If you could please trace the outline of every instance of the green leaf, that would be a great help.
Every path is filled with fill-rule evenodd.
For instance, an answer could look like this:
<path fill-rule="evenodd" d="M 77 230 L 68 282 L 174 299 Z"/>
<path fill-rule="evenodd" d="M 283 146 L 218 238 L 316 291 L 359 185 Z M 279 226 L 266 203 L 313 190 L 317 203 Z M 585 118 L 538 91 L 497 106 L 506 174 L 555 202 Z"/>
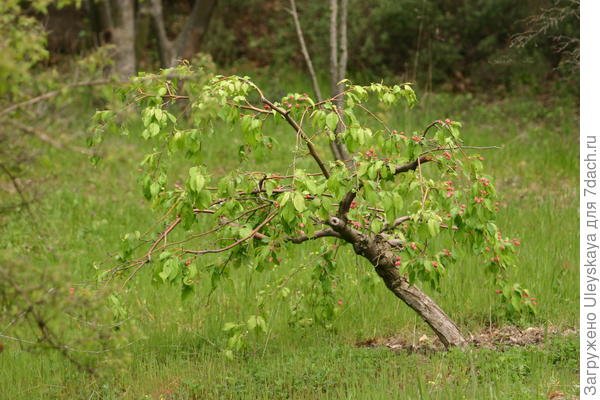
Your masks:
<path fill-rule="evenodd" d="M 196 193 L 200 192 L 203 188 L 206 181 L 205 178 L 202 173 L 200 167 L 192 167 L 189 171 L 190 180 L 189 181 L 190 189 Z"/>
<path fill-rule="evenodd" d="M 336 131 L 335 130 L 339 121 L 339 117 L 338 117 L 337 113 L 333 112 L 327 115 L 326 120 L 326 124 L 328 128 L 332 131 Z"/>
<path fill-rule="evenodd" d="M 155 182 L 153 182 L 150 186 L 150 193 L 151 197 L 156 197 L 160 191 L 161 187 L 159 183 Z"/>
<path fill-rule="evenodd" d="M 306 208 L 305 201 L 303 195 L 300 193 L 296 192 L 295 194 L 294 192 L 293 203 L 295 208 L 298 212 L 302 213 Z"/>
<path fill-rule="evenodd" d="M 233 322 L 229 322 L 225 323 L 222 329 L 222 330 L 226 332 L 236 328 L 238 327 L 238 324 L 237 324 Z"/>
<path fill-rule="evenodd" d="M 249 330 L 256 330 L 260 329 L 263 333 L 267 333 L 267 328 L 265 320 L 260 316 L 255 315 L 251 315 L 247 321 L 247 326 Z"/>
<path fill-rule="evenodd" d="M 427 223 L 430 235 L 434 237 L 438 235 L 440 230 L 440 222 L 435 218 L 431 218 Z"/>
<path fill-rule="evenodd" d="M 159 125 L 153 122 L 153 123 L 150 124 L 148 128 L 148 132 L 149 132 L 151 137 L 153 137 L 157 135 L 160 131 L 160 129 Z"/>

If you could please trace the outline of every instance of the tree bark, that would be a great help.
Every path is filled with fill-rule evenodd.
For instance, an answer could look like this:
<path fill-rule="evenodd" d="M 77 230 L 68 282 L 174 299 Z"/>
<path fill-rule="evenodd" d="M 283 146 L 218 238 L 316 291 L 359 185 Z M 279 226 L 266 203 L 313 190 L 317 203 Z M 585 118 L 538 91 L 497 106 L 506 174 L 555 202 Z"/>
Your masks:
<path fill-rule="evenodd" d="M 411 308 L 430 326 L 446 348 L 453 347 L 465 347 L 467 343 L 457 326 L 431 298 L 416 286 L 410 284 L 406 278 L 400 274 L 398 269 L 395 265 L 397 248 L 392 245 L 386 238 L 381 235 L 368 236 L 357 231 L 348 226 L 345 220 L 337 217 L 331 217 L 328 222 L 331 228 L 340 235 L 342 239 L 353 245 L 355 253 L 367 259 L 374 266 L 377 273 L 385 283 L 386 287 Z"/>
<path fill-rule="evenodd" d="M 191 59 L 197 53 L 208 28 L 213 12 L 218 0 L 196 0 L 192 10 L 181 33 L 178 36 L 175 43 L 176 58 Z"/>
<path fill-rule="evenodd" d="M 136 74 L 135 40 L 135 19 L 134 0 L 111 0 L 111 10 L 113 14 L 114 27 L 112 34 L 112 40 L 116 47 L 115 64 L 117 73 L 120 77 L 125 79 Z"/>
<path fill-rule="evenodd" d="M 345 79 L 347 62 L 347 0 L 342 0 L 341 5 L 341 17 L 339 14 L 338 0 L 330 0 L 330 80 L 332 97 L 341 94 L 346 86 L 337 84 L 342 80 Z M 335 153 L 337 153 L 337 158 L 343 161 L 348 165 L 351 166 L 350 156 L 345 146 L 337 137 L 344 130 L 344 125 L 340 123 L 336 128 L 334 141 Z M 335 103 L 340 117 L 343 117 L 344 99 L 343 95 L 336 98 Z M 338 44 L 338 35 L 339 37 L 339 47 Z"/>
<path fill-rule="evenodd" d="M 407 279 L 399 274 L 397 266 L 381 265 L 375 265 L 375 270 L 385 283 L 387 288 L 418 314 L 431 328 L 436 334 L 446 348 L 454 346 L 460 347 L 464 347 L 467 343 L 456 325 L 433 300 L 422 291 L 414 285 L 410 285 Z"/>
<path fill-rule="evenodd" d="M 176 59 L 174 46 L 172 41 L 168 39 L 164 22 L 163 10 L 162 5 L 162 0 L 151 0 L 150 5 L 150 11 L 152 18 L 158 44 L 158 49 L 161 66 L 166 67 L 172 66 L 175 62 Z"/>
<path fill-rule="evenodd" d="M 170 40 L 167 35 L 165 26 L 163 13 L 162 0 L 151 0 L 151 12 L 157 37 L 159 49 L 159 55 L 162 67 L 170 67 L 175 66 L 179 59 L 191 59 L 198 51 L 208 28 L 212 15 L 218 0 L 196 0 L 190 13 L 182 30 L 174 40 Z"/>

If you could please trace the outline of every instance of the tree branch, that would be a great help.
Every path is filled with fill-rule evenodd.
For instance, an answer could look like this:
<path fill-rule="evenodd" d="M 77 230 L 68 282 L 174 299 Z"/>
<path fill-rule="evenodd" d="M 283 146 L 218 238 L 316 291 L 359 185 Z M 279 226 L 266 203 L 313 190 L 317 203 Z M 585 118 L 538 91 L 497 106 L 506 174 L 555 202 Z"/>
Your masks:
<path fill-rule="evenodd" d="M 184 253 L 192 254 L 197 255 L 210 254 L 214 254 L 224 252 L 229 250 L 237 246 L 255 236 L 255 234 L 272 220 L 278 213 L 273 213 L 268 216 L 265 220 L 255 227 L 255 228 L 250 234 L 243 238 L 242 238 L 231 244 L 222 248 L 217 249 L 197 250 L 184 250 Z"/>
<path fill-rule="evenodd" d="M 276 105 L 263 96 L 262 91 L 255 86 L 254 87 L 258 90 L 261 97 L 261 101 L 279 114 L 283 116 L 288 123 L 296 132 L 306 142 L 309 152 L 318 165 L 323 174 L 326 178 L 330 178 L 330 173 L 319 155 L 315 147 L 312 143 L 309 138 L 298 124 L 290 115 L 288 111 L 281 108 Z"/>
<path fill-rule="evenodd" d="M 329 237 L 341 238 L 340 234 L 333 230 L 328 228 L 329 229 L 325 229 L 315 232 L 312 236 L 304 235 L 293 237 L 288 238 L 287 240 L 293 243 L 298 244 L 302 243 L 306 241 L 318 239 L 318 238 Z"/>
<path fill-rule="evenodd" d="M 340 203 L 338 209 L 338 218 L 345 219 L 348 212 L 352 203 L 356 197 L 357 193 L 362 187 L 362 182 L 358 187 L 346 193 L 346 194 Z M 434 158 L 428 155 L 422 155 L 413 161 L 396 167 L 394 175 L 410 171 L 415 170 L 423 164 L 434 160 Z"/>
<path fill-rule="evenodd" d="M 60 89 L 47 92 L 41 95 L 34 97 L 22 102 L 14 104 L 0 111 L 0 117 L 1 117 L 18 109 L 49 99 L 58 95 L 62 93 L 66 89 L 82 87 L 88 87 L 104 85 L 114 83 L 124 83 L 128 81 L 121 81 L 113 79 L 100 79 L 98 80 L 88 81 L 72 83 L 73 84 L 67 84 Z"/>

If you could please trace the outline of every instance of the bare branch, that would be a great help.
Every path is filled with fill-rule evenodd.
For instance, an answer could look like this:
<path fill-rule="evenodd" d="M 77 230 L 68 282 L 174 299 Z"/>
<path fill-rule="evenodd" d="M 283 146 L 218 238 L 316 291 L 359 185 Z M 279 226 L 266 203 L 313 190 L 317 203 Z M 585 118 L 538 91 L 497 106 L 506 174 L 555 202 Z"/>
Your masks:
<path fill-rule="evenodd" d="M 434 160 L 434 158 L 430 156 L 426 155 L 422 155 L 413 161 L 396 167 L 394 174 L 397 174 L 407 172 L 412 170 L 416 170 L 419 166 L 423 164 Z"/>
<path fill-rule="evenodd" d="M 50 91 L 22 102 L 14 104 L 0 111 L 0 117 L 12 112 L 18 109 L 52 98 L 62 93 L 66 89 L 82 87 L 88 87 L 104 85 L 116 83 L 123 83 L 127 82 L 111 79 L 101 79 L 97 80 L 78 82 L 70 84 L 64 85 L 61 89 Z"/>
<path fill-rule="evenodd" d="M 307 145 L 309 152 L 318 165 L 323 174 L 326 178 L 330 178 L 330 173 L 319 155 L 315 147 L 308 137 L 296 121 L 291 117 L 289 112 L 279 107 L 270 101 L 262 95 L 262 92 L 258 91 L 261 95 L 261 101 L 279 114 L 283 116 L 288 123 L 305 142 Z"/>
<path fill-rule="evenodd" d="M 386 231 L 391 230 L 405 222 L 409 221 L 412 218 L 409 216 L 404 216 L 397 218 L 390 224 L 383 227 L 382 231 Z"/>
<path fill-rule="evenodd" d="M 304 59 L 308 69 L 314 91 L 318 101 L 322 101 L 322 97 L 318 81 L 313 65 L 312 60 L 308 51 L 305 41 L 298 14 L 295 0 L 290 0 L 290 9 L 289 11 L 293 19 L 298 39 Z"/>
<path fill-rule="evenodd" d="M 217 249 L 197 250 L 184 250 L 185 253 L 198 255 L 209 254 L 214 254 L 224 252 L 230 250 L 235 247 L 255 236 L 255 234 L 272 220 L 278 213 L 272 213 L 262 222 L 258 225 L 256 227 L 250 234 L 243 238 L 242 238 L 231 244 L 222 248 Z"/>
<path fill-rule="evenodd" d="M 341 238 L 340 234 L 333 230 L 328 228 L 329 229 L 325 229 L 315 232 L 312 236 L 304 235 L 293 237 L 288 238 L 287 240 L 293 243 L 298 244 L 302 243 L 306 241 L 318 239 L 318 238 L 329 237 Z"/>
<path fill-rule="evenodd" d="M 17 119 L 9 119 L 8 122 L 16 127 L 21 130 L 29 134 L 34 136 L 40 140 L 60 150 L 64 150 L 65 149 L 75 151 L 85 155 L 91 155 L 93 154 L 90 150 L 76 146 L 69 146 L 62 143 L 56 140 L 51 137 L 47 133 L 40 130 L 31 126 L 20 123 Z"/>
<path fill-rule="evenodd" d="M 151 260 L 151 256 L 153 252 L 156 247 L 163 239 L 167 237 L 167 236 L 181 221 L 181 217 L 178 216 L 159 236 L 152 245 L 146 254 L 146 258 L 147 258 L 149 262 Z"/>

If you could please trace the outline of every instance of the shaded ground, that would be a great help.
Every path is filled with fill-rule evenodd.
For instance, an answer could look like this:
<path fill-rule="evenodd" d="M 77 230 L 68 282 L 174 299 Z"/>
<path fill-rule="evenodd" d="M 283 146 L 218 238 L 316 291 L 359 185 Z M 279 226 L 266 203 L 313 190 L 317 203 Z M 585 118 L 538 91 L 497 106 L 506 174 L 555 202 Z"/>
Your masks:
<path fill-rule="evenodd" d="M 560 329 L 554 326 L 521 328 L 509 325 L 500 327 L 489 327 L 478 333 L 469 335 L 467 339 L 471 346 L 478 348 L 482 348 L 496 350 L 503 350 L 509 347 L 518 346 L 541 345 L 547 339 L 551 337 L 577 335 L 578 331 L 573 328 Z M 444 350 L 444 346 L 437 337 L 431 337 L 424 334 L 418 338 L 415 336 L 414 341 L 408 338 L 400 335 L 383 338 L 371 338 L 355 343 L 359 347 L 387 347 L 395 351 L 403 351 L 425 353 L 440 351 Z"/>

